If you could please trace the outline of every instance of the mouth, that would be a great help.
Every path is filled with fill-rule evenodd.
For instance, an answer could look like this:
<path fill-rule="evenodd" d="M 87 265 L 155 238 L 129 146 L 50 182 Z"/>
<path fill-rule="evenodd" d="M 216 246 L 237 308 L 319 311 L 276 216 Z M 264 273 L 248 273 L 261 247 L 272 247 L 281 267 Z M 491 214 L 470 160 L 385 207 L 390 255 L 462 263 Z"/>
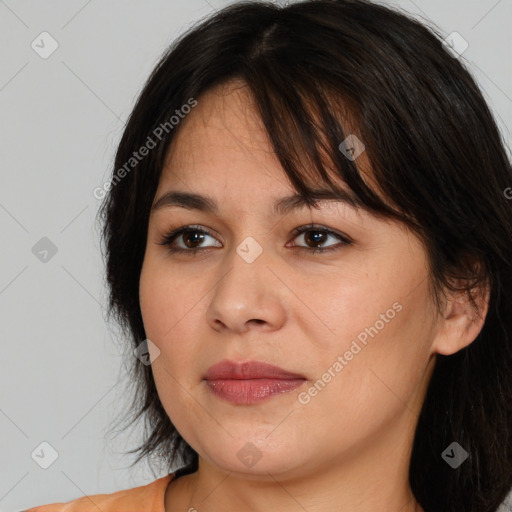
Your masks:
<path fill-rule="evenodd" d="M 230 361 L 224 360 L 208 369 L 203 378 L 211 392 L 216 396 L 229 402 L 244 405 L 254 404 L 280 394 L 292 391 L 306 382 L 306 377 L 297 373 L 293 373 L 276 366 L 256 361 L 237 363 Z"/>

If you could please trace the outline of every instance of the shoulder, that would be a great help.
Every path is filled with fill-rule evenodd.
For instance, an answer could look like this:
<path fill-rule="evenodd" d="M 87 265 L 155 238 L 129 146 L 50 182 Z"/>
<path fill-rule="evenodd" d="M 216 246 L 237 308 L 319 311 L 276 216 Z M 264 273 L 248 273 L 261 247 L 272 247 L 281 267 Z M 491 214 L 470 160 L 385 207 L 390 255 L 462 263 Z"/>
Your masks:
<path fill-rule="evenodd" d="M 122 508 L 123 512 L 139 512 L 143 510 L 147 512 L 164 512 L 164 498 L 166 489 L 175 474 L 171 473 L 148 484 L 130 489 L 123 490 L 108 494 L 87 495 L 65 503 L 56 503 L 37 506 L 27 509 L 21 512 L 86 512 L 97 511 L 99 507 L 102 512 L 118 512 Z"/>

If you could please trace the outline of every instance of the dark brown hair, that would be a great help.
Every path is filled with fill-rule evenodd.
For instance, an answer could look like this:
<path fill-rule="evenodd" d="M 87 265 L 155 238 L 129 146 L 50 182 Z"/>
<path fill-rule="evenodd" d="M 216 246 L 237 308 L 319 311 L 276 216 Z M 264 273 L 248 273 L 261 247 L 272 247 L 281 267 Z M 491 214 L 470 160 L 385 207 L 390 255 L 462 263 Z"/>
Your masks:
<path fill-rule="evenodd" d="M 426 512 L 494 512 L 512 487 L 512 296 L 512 208 L 503 191 L 512 185 L 511 167 L 497 125 L 478 87 L 461 61 L 446 50 L 436 29 L 424 25 L 395 10 L 363 0 L 308 0 L 283 7 L 254 1 L 239 2 L 218 11 L 189 30 L 169 47 L 151 74 L 131 114 L 117 150 L 110 189 L 101 208 L 110 315 L 114 315 L 130 341 L 132 349 L 146 339 L 139 304 L 138 285 L 146 244 L 149 215 L 167 152 L 181 124 L 170 127 L 169 118 L 192 98 L 198 100 L 211 88 L 237 78 L 248 85 L 279 161 L 296 190 L 310 201 L 316 183 L 325 183 L 337 190 L 326 169 L 330 169 L 350 188 L 360 205 L 372 213 L 401 220 L 420 236 L 429 258 L 433 297 L 440 308 L 444 290 L 471 290 L 488 285 L 490 292 L 489 308 L 483 328 L 473 343 L 451 356 L 438 356 L 416 431 L 409 474 L 412 490 Z M 150 456 L 165 463 L 170 471 L 179 462 L 187 465 L 186 472 L 196 471 L 198 456 L 175 429 L 160 402 L 150 368 L 132 357 L 135 391 L 131 422 L 145 418 L 145 440 L 135 451 L 139 460 Z M 364 142 L 377 190 L 370 188 L 362 171 L 340 151 L 339 144 L 352 132 Z M 442 459 L 441 453 L 455 440 L 470 454 L 467 460 L 455 470 Z M 129 170 L 126 164 L 149 139 L 157 144 Z"/>

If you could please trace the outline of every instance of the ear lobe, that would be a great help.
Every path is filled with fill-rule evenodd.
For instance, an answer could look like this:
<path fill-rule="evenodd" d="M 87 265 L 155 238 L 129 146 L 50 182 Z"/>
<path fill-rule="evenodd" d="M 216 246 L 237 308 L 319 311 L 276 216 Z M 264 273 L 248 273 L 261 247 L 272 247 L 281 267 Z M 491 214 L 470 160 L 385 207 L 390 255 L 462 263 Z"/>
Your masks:
<path fill-rule="evenodd" d="M 472 295 L 475 304 L 473 304 L 467 292 L 459 292 L 451 295 L 446 304 L 445 313 L 439 320 L 440 325 L 432 346 L 434 352 L 444 355 L 451 355 L 471 344 L 476 338 L 482 329 L 488 309 L 489 297 L 489 290 L 487 286 L 484 289 L 480 288 L 474 291 Z"/>

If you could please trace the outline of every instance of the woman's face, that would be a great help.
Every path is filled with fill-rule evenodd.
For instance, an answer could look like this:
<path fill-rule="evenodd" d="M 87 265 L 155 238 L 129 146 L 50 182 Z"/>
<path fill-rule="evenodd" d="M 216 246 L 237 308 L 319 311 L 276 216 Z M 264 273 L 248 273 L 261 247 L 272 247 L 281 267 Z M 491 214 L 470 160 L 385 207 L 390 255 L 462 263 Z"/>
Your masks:
<path fill-rule="evenodd" d="M 223 470 L 248 475 L 302 475 L 358 459 L 368 464 L 406 458 L 433 365 L 433 352 L 440 324 L 428 292 L 427 256 L 419 240 L 402 226 L 333 200 L 320 202 L 320 210 L 304 207 L 277 214 L 272 207 L 277 200 L 295 193 L 273 151 L 245 89 L 217 89 L 203 96 L 185 120 L 170 152 L 153 204 L 168 192 L 184 192 L 207 196 L 218 205 L 215 212 L 168 204 L 152 210 L 140 285 L 140 304 L 147 338 L 154 344 L 152 369 L 161 403 L 179 432 L 207 463 Z M 304 377 L 288 389 L 285 382 L 254 383 L 204 380 L 205 373 L 211 366 L 224 360 L 265 362 Z M 178 236 L 171 245 L 190 253 L 170 252 L 171 247 L 158 244 L 170 230 L 193 224 L 192 231 Z M 316 227 L 297 235 L 292 230 L 313 223 Z M 287 391 L 258 399 L 269 388 Z M 251 387 L 246 403 L 239 394 Z M 331 229 L 335 234 L 322 234 L 317 228 Z M 335 249 L 312 253 L 313 247 Z M 218 395 L 213 389 L 223 389 L 229 395 Z M 348 236 L 352 243 L 342 242 Z"/>

